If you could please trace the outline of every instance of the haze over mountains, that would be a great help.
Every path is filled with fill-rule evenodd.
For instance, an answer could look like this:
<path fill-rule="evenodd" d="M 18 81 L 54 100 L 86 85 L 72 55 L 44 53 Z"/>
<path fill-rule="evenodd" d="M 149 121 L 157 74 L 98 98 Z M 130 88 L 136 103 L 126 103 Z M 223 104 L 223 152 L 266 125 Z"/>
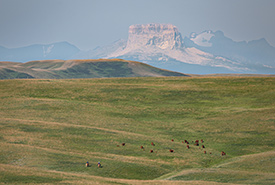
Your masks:
<path fill-rule="evenodd" d="M 10 49 L 3 47 L 0 46 L 0 61 L 26 62 L 36 60 L 60 59 L 64 59 L 69 58 L 76 54 L 80 52 L 80 50 L 75 46 L 67 42 L 59 42 L 57 43 L 49 44 L 47 45 L 37 44 L 24 47 Z"/>
<path fill-rule="evenodd" d="M 116 58 L 139 61 L 156 67 L 184 73 L 202 74 L 219 73 L 248 73 L 271 74 L 275 74 L 275 48 L 269 44 L 265 39 L 261 39 L 248 42 L 237 42 L 227 37 L 220 31 L 215 32 L 208 30 L 201 33 L 191 33 L 189 37 L 183 38 L 176 26 L 169 24 L 155 24 L 133 25 L 129 27 L 129 31 L 128 40 L 118 40 L 106 46 L 101 46 L 89 51 L 81 51 L 76 47 L 66 42 L 47 45 L 34 45 L 22 48 L 8 49 L 0 46 L 0 61 L 5 61 L 24 62 L 33 60 L 56 59 L 94 59 L 105 58 L 109 59 Z"/>

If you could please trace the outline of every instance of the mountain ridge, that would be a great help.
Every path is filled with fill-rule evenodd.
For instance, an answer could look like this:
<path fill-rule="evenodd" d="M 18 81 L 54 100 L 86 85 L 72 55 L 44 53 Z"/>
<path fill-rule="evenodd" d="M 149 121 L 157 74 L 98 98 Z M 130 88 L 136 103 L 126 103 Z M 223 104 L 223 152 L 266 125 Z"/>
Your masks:
<path fill-rule="evenodd" d="M 275 73 L 275 67 L 274 63 L 275 59 L 275 55 L 273 57 L 273 50 L 275 52 L 275 48 L 270 45 L 266 45 L 265 40 L 246 42 L 236 42 L 229 38 L 224 36 L 223 31 L 215 31 L 207 30 L 199 34 L 193 33 L 188 37 L 181 38 L 181 35 L 176 27 L 170 24 L 152 24 L 138 25 L 133 25 L 129 27 L 129 36 L 127 41 L 120 41 L 105 47 L 99 47 L 91 52 L 87 52 L 86 56 L 97 58 L 99 57 L 108 58 L 121 58 L 127 60 L 134 60 L 146 63 L 156 67 L 184 73 L 202 74 L 219 73 L 256 73 L 271 74 Z M 262 50 L 258 49 L 264 46 L 269 47 L 268 51 L 261 54 Z M 200 42 L 195 42 L 196 37 L 200 37 Z M 208 38 L 204 38 L 203 34 L 207 34 Z M 202 43 L 205 45 L 198 45 L 198 43 Z M 79 58 L 86 58 L 78 55 Z M 109 50 L 108 51 L 108 47 L 113 49 Z M 253 43 L 255 48 L 252 47 Z M 261 45 L 258 44 L 260 41 Z"/>
<path fill-rule="evenodd" d="M 222 31 L 216 31 L 206 30 L 198 34 L 193 32 L 189 37 L 185 36 L 184 39 L 176 26 L 169 24 L 149 23 L 151 24 L 145 24 L 131 25 L 129 28 L 129 34 L 127 40 L 120 39 L 112 43 L 105 46 L 101 46 L 88 51 L 81 51 L 69 43 L 63 42 L 63 46 L 58 51 L 57 42 L 49 45 L 33 45 L 26 48 L 8 49 L 0 46 L 0 61 L 6 61 L 25 62 L 33 60 L 58 59 L 66 60 L 73 59 L 95 59 L 104 58 L 109 59 L 118 58 L 126 60 L 132 60 L 137 61 L 151 65 L 155 67 L 183 73 L 194 74 L 229 73 L 275 74 L 275 47 L 272 46 L 263 38 L 257 40 L 236 42 L 230 38 L 226 37 Z M 30 52 L 31 47 L 34 49 Z"/>
<path fill-rule="evenodd" d="M 0 47 L 0 61 L 9 61 L 22 62 L 26 62 L 34 60 L 65 59 L 69 58 L 76 54 L 80 52 L 80 49 L 73 45 L 65 41 L 61 42 L 59 42 L 48 44 L 37 44 L 29 45 L 24 47 L 14 48 L 8 49 L 10 48 Z"/>
<path fill-rule="evenodd" d="M 208 52 L 214 55 L 218 55 L 232 60 L 236 60 L 246 64 L 246 65 L 253 64 L 262 64 L 269 65 L 275 68 L 275 47 L 272 46 L 263 38 L 257 40 L 247 41 L 249 42 L 243 41 L 237 42 L 225 36 L 222 31 L 212 32 L 212 37 L 208 40 L 209 46 L 195 44 L 194 40 L 191 35 L 190 38 L 185 37 L 184 40 L 186 47 L 195 47 L 203 51 Z M 199 34 L 205 34 L 205 31 Z"/>

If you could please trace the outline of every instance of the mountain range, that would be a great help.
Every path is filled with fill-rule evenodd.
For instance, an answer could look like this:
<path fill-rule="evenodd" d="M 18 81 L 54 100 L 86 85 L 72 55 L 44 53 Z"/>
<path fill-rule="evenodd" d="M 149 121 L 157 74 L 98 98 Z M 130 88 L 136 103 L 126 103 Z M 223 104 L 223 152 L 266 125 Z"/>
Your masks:
<path fill-rule="evenodd" d="M 0 61 L 26 62 L 37 60 L 42 60 L 63 59 L 69 59 L 81 51 L 75 46 L 67 42 L 57 42 L 59 43 L 54 43 L 45 45 L 41 44 L 37 44 L 24 47 L 10 49 L 0 46 Z"/>
<path fill-rule="evenodd" d="M 200 33 L 192 33 L 188 36 L 183 37 L 176 26 L 169 24 L 163 24 L 154 23 L 150 24 L 145 24 L 133 25 L 129 27 L 128 40 L 118 40 L 106 46 L 102 46 L 88 51 L 81 51 L 76 47 L 66 42 L 47 45 L 34 45 L 27 47 L 12 49 L 0 47 L 0 61 L 7 61 L 24 62 L 33 60 L 56 59 L 60 59 L 64 60 L 71 59 L 98 59 L 102 58 L 109 59 L 117 58 L 142 62 L 160 68 L 185 73 L 201 74 L 220 73 L 240 73 L 263 74 L 275 74 L 275 47 L 272 46 L 264 39 L 255 40 L 247 42 L 237 42 L 225 36 L 222 31 L 215 31 L 207 30 Z"/>

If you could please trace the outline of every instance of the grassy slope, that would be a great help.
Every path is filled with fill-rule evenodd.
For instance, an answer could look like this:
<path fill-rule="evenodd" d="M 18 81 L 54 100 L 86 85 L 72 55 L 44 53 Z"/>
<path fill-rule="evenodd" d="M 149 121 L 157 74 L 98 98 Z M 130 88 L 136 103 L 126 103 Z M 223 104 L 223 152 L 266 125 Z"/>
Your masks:
<path fill-rule="evenodd" d="M 45 79 L 60 79 L 83 78 L 95 78 L 118 77 L 135 77 L 158 76 L 186 76 L 184 74 L 165 70 L 159 69 L 140 62 L 130 61 L 118 59 L 100 59 L 94 60 L 53 60 L 33 61 L 25 63 L 0 62 L 0 79 L 30 78 Z"/>
<path fill-rule="evenodd" d="M 162 183 L 172 182 L 176 184 L 186 180 L 188 184 L 234 183 L 249 184 L 274 184 L 275 166 L 274 142 L 275 132 L 275 78 L 220 77 L 198 78 L 169 77 L 163 78 L 82 79 L 66 80 L 0 80 L 0 142 L 1 146 L 0 163 L 0 182 L 13 184 L 20 183 L 104 183 L 108 184 L 117 183 L 135 184 Z M 191 141 L 204 139 L 205 150 L 193 145 Z M 189 140 L 191 148 L 187 151 L 186 146 L 181 141 L 185 139 Z M 103 168 L 95 168 L 97 161 L 101 161 Z M 83 167 L 88 160 L 93 167 L 87 168 Z M 225 151 L 227 155 L 221 156 L 220 151 Z M 121 142 L 126 142 L 126 146 L 122 147 Z M 139 149 L 142 144 L 146 150 Z M 151 141 L 157 145 L 151 146 Z M 152 148 L 155 153 L 149 153 Z M 172 148 L 174 153 L 168 151 Z"/>

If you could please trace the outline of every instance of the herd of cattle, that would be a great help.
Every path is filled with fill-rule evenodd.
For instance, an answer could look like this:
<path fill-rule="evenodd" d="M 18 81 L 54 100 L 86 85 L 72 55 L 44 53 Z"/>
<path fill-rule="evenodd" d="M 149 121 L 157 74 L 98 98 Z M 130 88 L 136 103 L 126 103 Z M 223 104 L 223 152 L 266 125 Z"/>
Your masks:
<path fill-rule="evenodd" d="M 185 141 L 182 141 L 182 143 L 185 143 L 188 150 L 189 148 L 190 150 L 190 145 L 188 141 L 187 140 L 183 140 Z M 199 140 L 194 140 L 196 141 L 192 141 L 192 144 L 194 144 L 194 146 L 200 146 L 199 141 Z M 221 153 L 221 156 L 227 155 L 226 154 L 223 150 Z M 201 148 L 204 149 L 205 149 L 205 146 L 202 144 L 201 143 Z M 174 151 L 173 149 L 169 149 L 169 152 L 173 153 Z M 139 147 L 143 150 L 145 150 L 143 146 L 141 146 Z M 150 153 L 152 153 L 155 151 L 152 149 L 151 148 Z M 203 150 L 204 155 L 205 154 L 207 153 L 206 150 Z M 202 143 L 204 143 L 204 141 L 202 138 L 200 141 Z M 152 141 L 151 144 L 152 146 L 156 146 L 155 145 Z M 124 146 L 127 144 L 123 143 L 120 145 Z M 174 139 L 173 139 L 170 141 L 174 142 Z M 211 152 L 208 154 L 212 154 Z M 116 146 L 119 147 L 119 145 Z"/>
<path fill-rule="evenodd" d="M 198 143 L 201 143 L 199 142 L 204 143 L 204 140 L 202 139 L 201 138 L 200 142 L 199 141 L 199 140 L 192 141 L 191 143 L 195 145 L 193 146 L 200 146 L 200 144 Z M 185 141 L 182 141 L 182 143 L 185 143 L 188 150 L 189 148 L 190 150 L 190 145 L 188 141 L 187 140 L 183 140 Z M 221 156 L 227 155 L 226 154 L 223 150 L 221 153 Z M 141 151 L 142 150 L 145 150 L 144 146 L 140 146 Z M 205 149 L 205 148 L 204 144 L 201 144 L 201 148 L 204 149 Z M 90 166 L 88 161 L 85 165 L 87 166 L 85 167 L 89 167 Z M 173 153 L 174 151 L 173 149 L 169 149 L 169 152 Z M 154 141 L 153 143 L 152 141 L 151 144 L 154 148 L 155 144 Z M 126 144 L 127 143 L 122 143 L 120 144 L 124 147 Z M 98 167 L 101 168 L 101 165 L 99 161 L 98 163 Z M 154 153 L 154 150 L 152 149 L 151 148 L 150 153 Z M 203 153 L 206 154 L 206 150 L 203 150 Z M 173 142 L 174 142 L 174 139 L 170 140 Z M 118 148 L 121 145 L 117 145 Z M 212 152 L 208 153 L 211 154 L 211 153 Z"/>

